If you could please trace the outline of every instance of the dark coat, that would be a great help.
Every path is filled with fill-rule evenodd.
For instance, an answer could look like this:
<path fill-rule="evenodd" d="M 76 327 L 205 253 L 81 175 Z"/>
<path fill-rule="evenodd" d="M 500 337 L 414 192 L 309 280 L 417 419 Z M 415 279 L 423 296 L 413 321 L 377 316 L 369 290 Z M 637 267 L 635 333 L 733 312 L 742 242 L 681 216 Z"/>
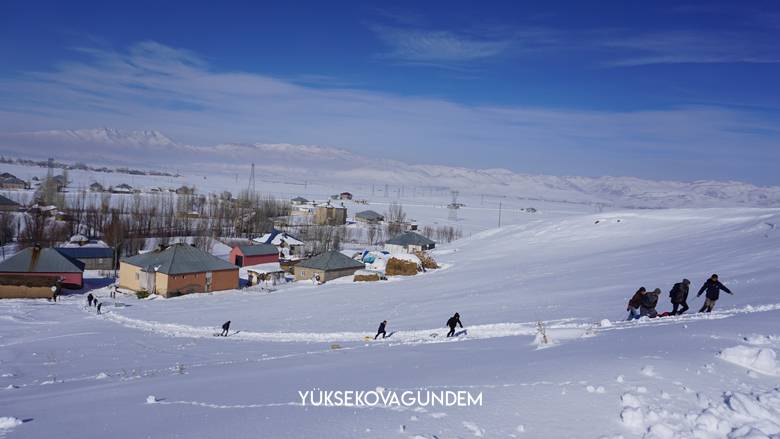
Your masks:
<path fill-rule="evenodd" d="M 383 323 L 380 323 L 377 333 L 381 333 L 385 332 L 386 323 L 385 322 L 381 322 Z"/>
<path fill-rule="evenodd" d="M 222 329 L 225 331 L 229 330 L 230 324 L 232 322 L 228 321 L 222 325 Z"/>
<path fill-rule="evenodd" d="M 628 306 L 631 308 L 635 308 L 636 309 L 640 307 L 642 299 L 645 294 L 645 292 L 639 291 L 637 291 L 628 302 Z"/>
<path fill-rule="evenodd" d="M 463 326 L 459 318 L 459 317 L 452 316 L 447 322 L 447 326 L 451 328 L 451 329 L 455 329 L 458 324 L 462 328 L 464 327 Z"/>
<path fill-rule="evenodd" d="M 681 282 L 674 285 L 669 294 L 671 299 L 671 303 L 678 304 L 685 303 L 687 300 L 689 292 L 689 285 Z"/>
<path fill-rule="evenodd" d="M 711 300 L 714 301 L 718 300 L 720 289 L 730 294 L 734 294 L 719 281 L 713 281 L 712 279 L 708 279 L 702 286 L 698 292 L 697 297 L 699 297 L 706 289 L 706 297 Z"/>
<path fill-rule="evenodd" d="M 657 305 L 659 297 L 657 293 L 653 292 L 648 292 L 643 295 L 641 302 L 641 308 L 655 309 Z"/>

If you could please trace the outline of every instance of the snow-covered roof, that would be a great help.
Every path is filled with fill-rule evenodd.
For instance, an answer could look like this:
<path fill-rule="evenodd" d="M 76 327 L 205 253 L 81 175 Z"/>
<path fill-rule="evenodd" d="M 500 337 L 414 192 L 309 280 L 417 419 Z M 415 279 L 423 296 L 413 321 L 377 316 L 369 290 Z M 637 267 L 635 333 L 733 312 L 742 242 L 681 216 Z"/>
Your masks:
<path fill-rule="evenodd" d="M 275 232 L 268 233 L 254 239 L 253 241 L 259 243 L 266 243 L 278 246 L 283 242 L 289 245 L 303 245 L 304 242 L 286 233 L 287 232 L 273 231 Z"/>
<path fill-rule="evenodd" d="M 365 210 L 367 211 L 358 212 L 354 217 L 372 221 L 379 221 L 384 219 L 384 216 L 372 210 Z"/>
<path fill-rule="evenodd" d="M 250 272 L 254 272 L 259 274 L 270 273 L 283 272 L 283 270 L 278 262 L 274 262 L 272 263 L 266 263 L 243 267 L 246 271 Z"/>

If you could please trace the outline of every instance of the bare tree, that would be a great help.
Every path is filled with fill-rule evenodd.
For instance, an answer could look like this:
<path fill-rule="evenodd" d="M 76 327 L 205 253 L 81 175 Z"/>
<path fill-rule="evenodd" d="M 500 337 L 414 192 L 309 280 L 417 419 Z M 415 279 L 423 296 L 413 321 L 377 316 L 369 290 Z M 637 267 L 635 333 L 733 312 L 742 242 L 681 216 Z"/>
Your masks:
<path fill-rule="evenodd" d="M 386 220 L 388 224 L 387 228 L 390 235 L 395 235 L 401 232 L 403 224 L 406 220 L 406 214 L 401 204 L 395 201 L 389 205 L 388 210 L 385 215 Z"/>

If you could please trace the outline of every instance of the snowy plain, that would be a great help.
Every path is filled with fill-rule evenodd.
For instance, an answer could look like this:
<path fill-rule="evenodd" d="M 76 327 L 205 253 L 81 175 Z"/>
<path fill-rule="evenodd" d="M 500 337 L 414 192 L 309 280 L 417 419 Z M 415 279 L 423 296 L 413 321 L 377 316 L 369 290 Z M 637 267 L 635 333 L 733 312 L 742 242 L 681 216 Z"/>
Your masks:
<path fill-rule="evenodd" d="M 7 300 L 0 304 L 0 433 L 14 438 L 67 437 L 387 438 L 554 437 L 762 438 L 780 435 L 780 394 L 776 353 L 780 346 L 780 234 L 773 225 L 780 222 L 780 209 L 743 207 L 648 210 L 619 209 L 596 213 L 587 205 L 552 205 L 533 215 L 517 212 L 498 229 L 493 207 L 478 209 L 475 197 L 462 212 L 466 238 L 438 247 L 434 254 L 444 268 L 413 277 L 367 284 L 339 280 L 316 287 L 305 282 L 270 293 L 233 291 L 168 299 L 109 298 L 105 280 L 94 278 L 87 282 L 105 304 L 103 316 L 84 308 L 84 294 L 67 295 L 59 302 Z M 428 389 L 467 390 L 484 394 L 482 407 L 384 407 L 362 408 L 301 406 L 298 390 L 373 390 L 379 388 L 396 391 Z M 624 323 L 626 301 L 639 286 L 662 289 L 659 311 L 669 310 L 668 290 L 685 276 L 693 281 L 689 314 Z M 715 271 L 735 295 L 722 294 L 712 315 L 694 314 L 703 301 L 694 295 L 704 280 Z M 447 221 L 444 198 L 406 210 L 420 221 Z M 454 339 L 444 339 L 444 323 L 455 311 L 460 313 L 467 333 Z M 389 339 L 367 342 L 383 319 L 388 319 Z M 226 319 L 239 332 L 224 339 L 212 336 Z M 535 341 L 538 321 L 542 321 L 552 344 L 540 347 Z"/>

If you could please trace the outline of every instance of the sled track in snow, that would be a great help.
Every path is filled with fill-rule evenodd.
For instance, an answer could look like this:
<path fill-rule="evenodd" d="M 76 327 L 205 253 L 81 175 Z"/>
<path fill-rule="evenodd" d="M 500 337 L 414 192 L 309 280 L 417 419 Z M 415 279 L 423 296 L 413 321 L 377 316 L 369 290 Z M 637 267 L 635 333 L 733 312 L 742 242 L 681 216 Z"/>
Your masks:
<path fill-rule="evenodd" d="M 569 333 L 560 339 L 569 339 L 595 335 L 600 332 L 631 329 L 652 326 L 660 326 L 693 323 L 728 318 L 742 314 L 780 310 L 780 304 L 765 305 L 726 309 L 706 314 L 696 314 L 631 321 L 610 322 L 610 326 L 601 326 L 600 323 L 573 318 L 548 321 L 543 322 L 546 330 L 552 333 Z M 444 328 L 397 331 L 390 337 L 376 342 L 393 344 L 443 343 L 464 340 L 474 340 L 518 336 L 534 336 L 537 332 L 537 321 L 523 323 L 504 323 L 473 325 L 466 328 L 466 335 L 446 339 Z M 350 331 L 323 333 L 287 332 L 256 332 L 244 330 L 227 338 L 231 340 L 290 343 L 301 342 L 312 343 L 367 342 L 367 332 L 354 332 Z M 181 324 L 156 322 L 130 318 L 114 312 L 102 315 L 105 320 L 110 320 L 123 326 L 173 337 L 194 338 L 213 338 L 218 329 L 211 327 L 200 327 Z M 437 333 L 436 337 L 430 336 Z"/>

